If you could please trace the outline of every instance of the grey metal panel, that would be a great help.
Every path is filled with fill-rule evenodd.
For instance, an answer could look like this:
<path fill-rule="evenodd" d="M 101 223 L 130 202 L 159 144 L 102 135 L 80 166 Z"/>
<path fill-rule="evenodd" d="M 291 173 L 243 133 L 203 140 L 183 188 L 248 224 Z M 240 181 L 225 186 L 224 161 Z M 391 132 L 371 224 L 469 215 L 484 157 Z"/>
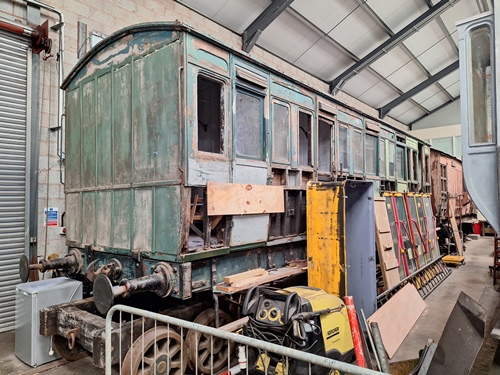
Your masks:
<path fill-rule="evenodd" d="M 373 182 L 350 181 L 346 181 L 345 186 L 346 201 L 345 212 L 346 259 L 347 269 L 347 294 L 355 297 L 355 304 L 358 314 L 362 308 L 367 316 L 372 315 L 376 310 L 377 289 L 376 288 L 376 276 L 374 203 Z"/>
<path fill-rule="evenodd" d="M 28 42 L 22 38 L 0 31 L 0 332 L 13 329 L 15 320 L 15 285 L 20 282 L 18 274 L 18 258 L 26 252 L 26 196 L 27 192 L 26 181 L 28 156 L 27 152 L 28 90 Z"/>
<path fill-rule="evenodd" d="M 82 284 L 81 282 L 62 277 L 57 278 L 27 283 L 19 284 L 16 289 L 16 296 L 15 300 L 16 314 L 15 351 L 16 356 L 26 363 L 32 366 L 37 366 L 59 358 L 56 354 L 52 356 L 48 353 L 51 347 L 51 337 L 46 337 L 39 334 L 39 310 L 44 307 L 80 299 L 82 298 Z"/>
<path fill-rule="evenodd" d="M 269 214 L 265 214 L 261 215 L 256 215 L 234 216 L 233 219 L 231 233 L 230 246 L 235 246 L 239 245 L 266 241 L 268 237 L 269 219 Z M 252 228 L 252 231 L 247 229 Z"/>

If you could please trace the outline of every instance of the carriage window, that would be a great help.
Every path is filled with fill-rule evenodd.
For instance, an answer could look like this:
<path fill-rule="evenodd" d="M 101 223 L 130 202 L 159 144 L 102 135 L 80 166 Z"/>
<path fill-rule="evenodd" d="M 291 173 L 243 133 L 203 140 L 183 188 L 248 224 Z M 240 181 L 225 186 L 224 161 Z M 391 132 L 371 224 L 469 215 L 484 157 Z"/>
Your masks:
<path fill-rule="evenodd" d="M 289 109 L 287 106 L 276 103 L 273 103 L 273 122 L 272 126 L 273 132 L 273 160 L 280 161 L 289 162 L 289 144 L 290 134 Z"/>
<path fill-rule="evenodd" d="M 418 158 L 417 151 L 415 150 L 413 150 L 412 155 L 412 159 L 413 159 L 412 163 L 413 175 L 412 179 L 415 181 L 418 181 Z"/>
<path fill-rule="evenodd" d="M 429 179 L 430 173 L 430 157 L 429 155 L 425 155 L 424 160 L 424 183 L 426 184 L 430 184 L 430 177 Z"/>
<path fill-rule="evenodd" d="M 222 84 L 198 75 L 197 84 L 198 138 L 198 150 L 213 153 L 224 153 L 223 140 L 222 95 Z"/>
<path fill-rule="evenodd" d="M 341 170 L 345 171 L 349 171 L 350 167 L 349 158 L 348 135 L 348 128 L 344 126 L 340 125 L 339 128 L 339 161 L 341 165 Z"/>
<path fill-rule="evenodd" d="M 377 166 L 376 162 L 377 160 L 376 152 L 377 138 L 373 136 L 367 135 L 366 136 L 366 141 L 365 139 L 366 149 L 366 162 L 365 166 L 367 175 L 368 174 L 374 175 L 376 174 Z"/>
<path fill-rule="evenodd" d="M 389 142 L 389 155 L 388 159 L 389 163 L 389 177 L 394 178 L 395 176 L 395 145 L 393 142 Z"/>
<path fill-rule="evenodd" d="M 236 103 L 235 146 L 237 155 L 247 157 L 254 158 L 262 160 L 264 156 L 263 117 L 263 99 L 262 97 L 238 90 L 236 93 Z"/>
<path fill-rule="evenodd" d="M 320 119 L 318 122 L 318 169 L 322 171 L 331 171 L 332 155 L 332 125 L 329 123 Z"/>
<path fill-rule="evenodd" d="M 380 170 L 379 174 L 382 178 L 386 176 L 386 142 L 384 139 L 380 139 L 379 142 L 379 157 L 380 161 L 379 166 L 380 164 Z"/>
<path fill-rule="evenodd" d="M 312 160 L 311 153 L 312 149 L 311 144 L 312 135 L 311 134 L 311 115 L 303 112 L 299 112 L 299 165 L 308 166 L 312 166 Z"/>
<path fill-rule="evenodd" d="M 354 155 L 354 171 L 359 173 L 363 173 L 363 140 L 362 133 L 358 131 L 353 131 L 352 146 L 353 151 Z"/>
<path fill-rule="evenodd" d="M 494 142 L 492 131 L 492 79 L 491 79 L 493 63 L 490 58 L 491 44 L 490 28 L 486 26 L 480 26 L 470 31 L 470 65 L 471 88 L 470 99 L 472 103 L 471 134 L 471 143 L 475 144 L 480 143 L 490 143 Z"/>
<path fill-rule="evenodd" d="M 405 180 L 406 178 L 406 174 L 404 148 L 399 146 L 397 146 L 396 153 L 396 165 L 397 179 L 400 180 Z"/>

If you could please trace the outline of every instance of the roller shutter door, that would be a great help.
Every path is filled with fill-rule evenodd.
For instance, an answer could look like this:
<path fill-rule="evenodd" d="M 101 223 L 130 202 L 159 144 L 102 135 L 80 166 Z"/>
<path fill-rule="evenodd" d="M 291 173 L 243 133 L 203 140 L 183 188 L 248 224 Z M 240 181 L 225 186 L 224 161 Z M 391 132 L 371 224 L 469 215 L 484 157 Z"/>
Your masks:
<path fill-rule="evenodd" d="M 28 57 L 28 42 L 20 37 L 0 31 L 0 332 L 14 329 L 15 319 L 15 287 L 20 281 L 18 274 L 18 262 L 21 255 L 25 253 L 27 245 L 26 230 L 27 226 L 26 217 L 27 194 L 26 169 L 28 164 L 27 143 Z"/>

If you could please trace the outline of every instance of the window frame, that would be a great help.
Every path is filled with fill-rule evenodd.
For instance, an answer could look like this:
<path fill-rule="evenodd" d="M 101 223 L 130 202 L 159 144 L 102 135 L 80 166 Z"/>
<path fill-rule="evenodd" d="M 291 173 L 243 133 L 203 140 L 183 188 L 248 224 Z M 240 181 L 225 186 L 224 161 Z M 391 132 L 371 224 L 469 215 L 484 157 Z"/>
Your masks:
<path fill-rule="evenodd" d="M 265 111 L 264 105 L 266 97 L 265 90 L 261 90 L 252 88 L 247 85 L 237 83 L 235 88 L 234 97 L 234 109 L 233 140 L 234 155 L 237 158 L 252 160 L 265 161 L 266 159 L 266 136 Z M 238 129 L 237 125 L 238 123 L 237 119 L 238 113 L 236 109 L 237 105 L 237 98 L 238 92 L 257 99 L 260 101 L 260 132 L 261 140 L 260 144 L 261 148 L 260 156 L 251 156 L 238 153 L 237 144 L 236 140 L 237 140 Z"/>
<path fill-rule="evenodd" d="M 227 92 L 228 83 L 227 81 L 205 71 L 199 70 L 196 75 L 195 79 L 196 85 L 195 104 L 196 102 L 196 133 L 195 137 L 196 141 L 196 152 L 207 155 L 221 155 L 228 156 L 227 126 L 228 124 L 226 112 Z M 219 126 L 221 141 L 220 145 L 221 149 L 221 152 L 214 152 L 202 150 L 199 149 L 199 133 L 198 129 L 199 119 L 199 97 L 198 93 L 199 85 L 198 81 L 200 77 L 206 80 L 221 84 L 220 85 L 220 119 Z"/>
<path fill-rule="evenodd" d="M 286 164 L 290 165 L 292 157 L 291 156 L 291 147 L 292 139 L 291 132 L 292 120 L 291 122 L 292 114 L 292 109 L 290 104 L 276 98 L 272 98 L 271 103 L 271 116 L 272 121 L 270 126 L 271 128 L 271 159 L 273 163 L 282 164 Z M 275 155 L 275 137 L 274 139 L 275 131 L 274 117 L 275 111 L 274 105 L 279 105 L 284 107 L 288 109 L 288 113 L 287 140 L 287 144 L 286 149 L 287 158 L 285 159 L 277 158 Z"/>

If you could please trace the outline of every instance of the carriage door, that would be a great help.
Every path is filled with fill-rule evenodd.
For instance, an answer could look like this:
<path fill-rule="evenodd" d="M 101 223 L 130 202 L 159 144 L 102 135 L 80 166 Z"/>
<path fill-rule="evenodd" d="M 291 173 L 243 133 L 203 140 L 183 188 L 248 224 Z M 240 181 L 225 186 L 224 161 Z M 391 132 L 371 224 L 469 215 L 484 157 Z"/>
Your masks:
<path fill-rule="evenodd" d="M 27 225 L 28 201 L 29 191 L 28 191 L 29 141 L 27 126 L 29 120 L 27 103 L 28 99 L 28 57 L 30 52 L 27 40 L 18 37 L 4 32 L 0 31 L 0 332 L 14 329 L 15 317 L 15 287 L 20 281 L 18 274 L 18 264 L 20 256 L 27 253 L 28 245 Z"/>
<path fill-rule="evenodd" d="M 250 67 L 239 61 L 235 67 L 235 84 L 233 96 L 234 100 L 233 111 L 233 148 L 234 152 L 233 183 L 246 184 L 266 185 L 268 177 L 268 158 L 266 145 L 269 141 L 266 129 L 266 124 L 269 117 L 268 88 L 268 75 Z M 267 241 L 269 222 L 269 214 L 233 216 L 230 245 L 235 246 L 251 243 Z M 254 228 L 250 232 L 248 228 Z"/>
<path fill-rule="evenodd" d="M 475 19 L 458 25 L 458 30 L 460 54 L 461 114 L 462 134 L 463 174 L 467 189 L 478 209 L 498 233 L 500 228 L 498 165 L 496 104 L 495 97 L 495 66 L 493 46 L 493 16 L 489 16 Z"/>

